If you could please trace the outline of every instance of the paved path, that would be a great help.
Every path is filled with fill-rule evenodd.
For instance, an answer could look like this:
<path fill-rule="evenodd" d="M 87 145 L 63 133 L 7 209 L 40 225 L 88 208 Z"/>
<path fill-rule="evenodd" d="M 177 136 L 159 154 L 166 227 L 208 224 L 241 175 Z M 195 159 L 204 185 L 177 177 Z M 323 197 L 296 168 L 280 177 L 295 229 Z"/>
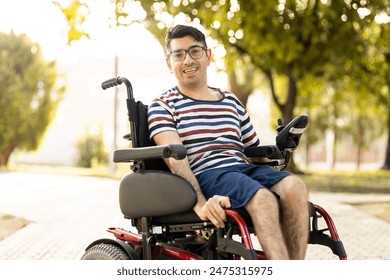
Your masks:
<path fill-rule="evenodd" d="M 130 228 L 130 221 L 123 219 L 119 209 L 118 200 L 118 181 L 110 179 L 41 173 L 3 172 L 0 176 L 0 214 L 10 214 L 23 217 L 31 221 L 29 225 L 0 242 L 0 260 L 37 260 L 41 259 L 62 260 L 71 260 L 80 259 L 86 246 L 91 242 L 99 238 L 113 236 L 106 232 L 106 228 L 114 226 Z M 370 195 L 313 193 L 310 200 L 326 209 L 334 220 L 339 234 L 344 244 L 349 259 L 390 259 L 390 223 L 374 218 L 347 203 L 363 201 L 390 201 L 390 195 Z M 308 250 L 307 259 L 337 259 L 327 247 L 310 245 Z"/>

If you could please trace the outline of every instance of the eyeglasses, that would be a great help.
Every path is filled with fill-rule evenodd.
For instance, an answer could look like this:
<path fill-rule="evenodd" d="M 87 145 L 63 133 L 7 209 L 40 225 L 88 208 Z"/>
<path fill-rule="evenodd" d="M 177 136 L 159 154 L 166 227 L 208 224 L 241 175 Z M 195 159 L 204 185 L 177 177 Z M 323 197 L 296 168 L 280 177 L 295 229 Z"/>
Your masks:
<path fill-rule="evenodd" d="M 184 49 L 179 49 L 170 51 L 167 56 L 171 56 L 172 57 L 174 61 L 182 61 L 186 58 L 186 54 L 188 53 L 192 59 L 200 59 L 203 55 L 203 51 L 205 51 L 208 49 L 207 48 L 200 46 L 196 46 L 198 45 L 194 46 L 193 46 L 186 50 Z"/>

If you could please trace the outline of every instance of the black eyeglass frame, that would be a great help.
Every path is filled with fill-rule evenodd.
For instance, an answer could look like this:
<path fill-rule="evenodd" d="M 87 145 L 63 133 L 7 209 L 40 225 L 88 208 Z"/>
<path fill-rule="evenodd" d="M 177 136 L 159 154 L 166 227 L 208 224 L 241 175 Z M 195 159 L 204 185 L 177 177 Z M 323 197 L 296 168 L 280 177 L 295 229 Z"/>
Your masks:
<path fill-rule="evenodd" d="M 179 61 L 183 61 L 187 58 L 186 57 L 188 53 L 192 59 L 199 59 L 203 57 L 203 51 L 201 52 L 201 56 L 196 58 L 195 58 L 191 55 L 190 51 L 195 48 L 200 48 L 205 51 L 207 51 L 207 48 L 203 46 L 195 45 L 187 49 L 179 49 L 173 50 L 169 52 L 168 51 L 167 57 L 169 57 L 171 56 L 173 60 L 177 62 Z M 181 59 L 175 59 L 172 55 L 172 54 L 183 51 L 185 52 L 184 58 L 180 60 Z"/>

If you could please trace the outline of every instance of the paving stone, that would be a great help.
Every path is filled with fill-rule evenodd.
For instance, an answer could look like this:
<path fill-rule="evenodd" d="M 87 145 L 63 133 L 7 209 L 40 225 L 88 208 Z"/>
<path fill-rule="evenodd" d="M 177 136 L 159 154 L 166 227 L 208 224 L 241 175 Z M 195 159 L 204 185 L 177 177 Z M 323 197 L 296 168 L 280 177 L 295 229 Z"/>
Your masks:
<path fill-rule="evenodd" d="M 105 231 L 109 227 L 121 227 L 129 229 L 131 224 L 129 220 L 124 219 L 119 209 L 118 198 L 119 181 L 110 179 L 42 173 L 4 172 L 0 174 L 0 214 L 10 214 L 26 218 L 31 221 L 29 225 L 0 242 L 0 260 L 77 260 L 81 258 L 87 245 L 97 239 L 106 237 L 112 238 L 111 234 Z M 356 202 L 390 201 L 390 195 L 358 194 L 338 194 L 316 192 L 311 194 L 311 201 L 323 207 L 333 219 L 340 237 L 348 255 L 348 259 L 361 260 L 369 260 L 390 259 L 390 224 L 374 217 L 348 204 Z M 337 259 L 327 247 L 315 245 L 309 245 L 306 259 Z"/>

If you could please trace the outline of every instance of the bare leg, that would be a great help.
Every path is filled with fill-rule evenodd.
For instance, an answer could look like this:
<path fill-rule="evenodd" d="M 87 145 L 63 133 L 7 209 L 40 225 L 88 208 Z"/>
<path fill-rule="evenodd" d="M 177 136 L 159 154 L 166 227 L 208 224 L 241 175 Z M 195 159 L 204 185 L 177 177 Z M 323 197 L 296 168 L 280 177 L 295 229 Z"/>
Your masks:
<path fill-rule="evenodd" d="M 285 242 L 280 223 L 280 212 L 278 200 L 269 190 L 265 189 L 258 190 L 245 207 L 250 215 L 254 225 L 255 231 L 267 259 L 288 259 L 289 257 L 288 251 Z"/>
<path fill-rule="evenodd" d="M 276 191 L 280 195 L 281 215 L 281 221 L 283 234 L 289 254 L 290 259 L 304 259 L 305 257 L 307 248 L 309 231 L 309 219 L 308 196 L 308 191 L 306 186 L 302 180 L 295 176 L 289 176 L 276 184 L 272 189 Z"/>

